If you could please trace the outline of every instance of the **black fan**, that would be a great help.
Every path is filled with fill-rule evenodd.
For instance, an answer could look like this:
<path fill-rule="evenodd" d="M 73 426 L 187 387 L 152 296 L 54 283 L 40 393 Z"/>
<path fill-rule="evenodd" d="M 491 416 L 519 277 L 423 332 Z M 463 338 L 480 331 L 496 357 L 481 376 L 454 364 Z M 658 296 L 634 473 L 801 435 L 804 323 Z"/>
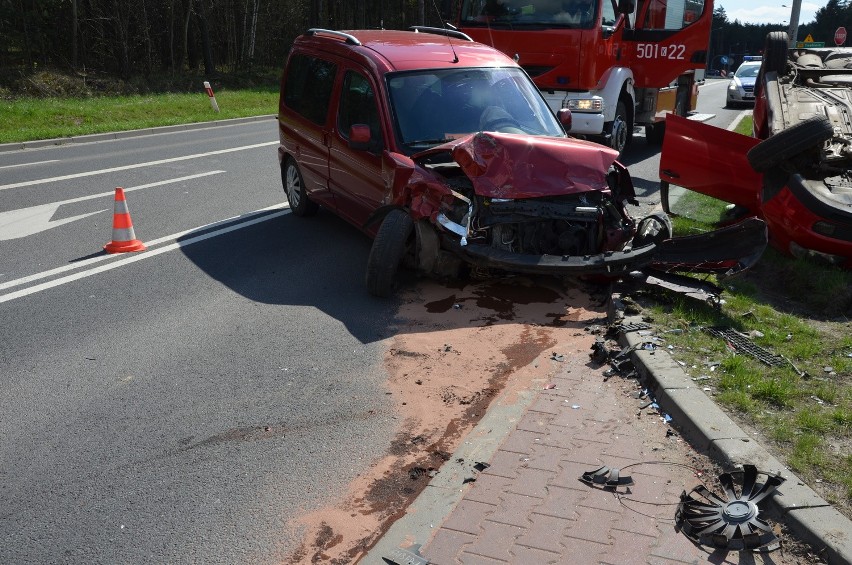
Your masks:
<path fill-rule="evenodd" d="M 760 471 L 753 465 L 744 465 L 743 470 L 723 473 L 718 478 L 725 492 L 725 498 L 717 495 L 702 485 L 696 486 L 688 495 L 684 490 L 675 515 L 676 527 L 694 542 L 698 544 L 736 551 L 748 550 L 760 552 L 769 552 L 778 548 L 780 543 L 770 527 L 759 515 L 758 503 L 773 493 L 785 480 L 779 475 L 773 475 Z M 699 496 L 705 500 L 698 499 L 694 495 Z"/>

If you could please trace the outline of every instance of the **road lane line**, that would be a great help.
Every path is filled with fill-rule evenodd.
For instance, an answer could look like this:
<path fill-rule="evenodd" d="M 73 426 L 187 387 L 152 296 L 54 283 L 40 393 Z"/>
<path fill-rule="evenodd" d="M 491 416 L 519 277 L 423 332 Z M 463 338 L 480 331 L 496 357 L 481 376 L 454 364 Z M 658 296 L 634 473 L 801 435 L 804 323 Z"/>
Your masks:
<path fill-rule="evenodd" d="M 105 197 L 114 197 L 114 191 L 102 193 L 69 199 L 57 202 L 38 205 L 4 212 L 0 212 L 0 241 L 22 238 L 75 221 L 105 210 L 98 211 L 59 220 L 51 220 L 56 212 L 62 205 L 74 203 Z M 145 184 L 124 189 L 128 192 L 190 180 L 223 173 L 226 171 L 218 170 Z"/>
<path fill-rule="evenodd" d="M 3 185 L 0 185 L 0 190 L 4 190 L 48 183 L 127 170 L 193 159 L 264 147 L 279 144 L 279 141 L 274 141 L 202 153 L 160 160 L 134 164 L 60 176 Z"/>
<path fill-rule="evenodd" d="M 36 162 L 24 163 L 10 165 L 0 166 L 0 169 L 13 168 L 17 167 L 30 166 L 39 165 L 49 163 L 58 162 L 57 158 L 52 160 L 49 160 Z"/>
<path fill-rule="evenodd" d="M 201 241 L 279 217 L 290 213 L 288 204 L 278 204 L 248 213 L 187 230 L 146 242 L 148 251 L 133 254 L 103 265 L 6 294 L 0 296 L 0 303 L 6 302 L 84 278 L 150 257 L 197 243 Z M 100 255 L 88 259 L 0 284 L 0 290 L 3 290 L 95 264 L 110 259 L 116 259 L 117 255 Z M 214 230 L 182 241 L 175 241 L 187 235 L 209 229 Z M 163 247 L 151 248 L 169 241 L 175 242 Z M 220 229 L 213 228 L 238 221 Z M 278 210 L 270 214 L 263 213 Z"/>

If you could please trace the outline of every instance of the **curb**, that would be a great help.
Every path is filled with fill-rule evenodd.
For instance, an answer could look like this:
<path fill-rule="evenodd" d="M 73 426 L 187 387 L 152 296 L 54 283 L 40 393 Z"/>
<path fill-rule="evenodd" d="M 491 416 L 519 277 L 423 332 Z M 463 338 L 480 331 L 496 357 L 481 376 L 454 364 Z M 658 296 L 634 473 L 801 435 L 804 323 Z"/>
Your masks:
<path fill-rule="evenodd" d="M 278 117 L 273 114 L 239 118 L 182 124 L 139 129 L 59 138 L 0 144 L 0 153 L 5 152 L 81 143 L 86 143 L 115 140 L 136 137 L 193 130 L 205 128 L 220 127 L 243 124 Z"/>
<path fill-rule="evenodd" d="M 694 448 L 707 453 L 714 459 L 729 467 L 751 464 L 766 472 L 778 473 L 787 480 L 767 502 L 768 508 L 782 517 L 792 532 L 803 541 L 808 543 L 831 564 L 852 564 L 852 522 L 833 507 L 767 451 L 753 440 L 710 398 L 694 384 L 682 368 L 664 348 L 651 351 L 638 349 L 644 341 L 636 332 L 620 332 L 619 341 L 623 347 L 636 347 L 630 355 L 637 371 L 654 393 L 659 404 L 671 417 L 674 424 Z M 618 300 L 617 295 L 613 295 L 609 316 L 611 323 L 640 323 L 642 318 L 637 316 L 618 319 L 613 307 Z"/>
<path fill-rule="evenodd" d="M 406 509 L 404 515 L 393 523 L 366 555 L 357 560 L 358 563 L 372 564 L 401 563 L 419 563 L 415 554 L 405 553 L 429 542 L 435 531 L 452 512 L 469 488 L 469 484 L 464 484 L 465 480 L 476 476 L 475 463 L 479 461 L 489 462 L 510 433 L 514 431 L 520 419 L 538 395 L 538 390 L 531 389 L 515 391 L 505 390 L 491 405 L 477 425 L 466 435 L 462 443 L 420 494 Z M 410 546 L 401 557 L 397 555 L 402 544 Z"/>

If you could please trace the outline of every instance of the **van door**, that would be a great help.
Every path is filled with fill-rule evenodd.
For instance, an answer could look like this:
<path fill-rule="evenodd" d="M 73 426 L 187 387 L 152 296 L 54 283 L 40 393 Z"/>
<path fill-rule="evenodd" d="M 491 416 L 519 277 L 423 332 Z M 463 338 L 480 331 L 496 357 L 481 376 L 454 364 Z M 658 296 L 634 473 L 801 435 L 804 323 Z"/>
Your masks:
<path fill-rule="evenodd" d="M 337 203 L 339 213 L 357 225 L 363 225 L 371 213 L 379 207 L 389 190 L 383 183 L 381 154 L 385 146 L 385 137 L 377 95 L 378 89 L 366 74 L 357 69 L 350 68 L 343 71 L 337 106 L 333 131 L 330 137 L 329 155 L 330 175 L 329 185 Z M 352 149 L 349 144 L 350 128 L 357 124 L 368 125 L 370 130 L 370 148 Z"/>
<path fill-rule="evenodd" d="M 338 73 L 338 65 L 331 61 L 301 53 L 295 53 L 290 57 L 285 75 L 279 117 L 282 140 L 288 151 L 296 160 L 302 175 L 308 196 L 312 201 L 334 208 L 334 200 L 329 188 L 329 140 L 332 129 L 332 100 Z"/>

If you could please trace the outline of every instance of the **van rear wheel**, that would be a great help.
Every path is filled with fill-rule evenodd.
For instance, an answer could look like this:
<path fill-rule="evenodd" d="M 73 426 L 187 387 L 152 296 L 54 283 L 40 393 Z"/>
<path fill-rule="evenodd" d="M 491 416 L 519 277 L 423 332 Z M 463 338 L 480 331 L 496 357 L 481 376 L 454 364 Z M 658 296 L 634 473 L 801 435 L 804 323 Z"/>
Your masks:
<path fill-rule="evenodd" d="M 296 163 L 293 159 L 288 157 L 282 167 L 282 181 L 284 188 L 292 213 L 297 216 L 304 217 L 311 216 L 317 213 L 318 205 L 310 200 L 307 195 L 304 182 L 302 176 Z"/>

